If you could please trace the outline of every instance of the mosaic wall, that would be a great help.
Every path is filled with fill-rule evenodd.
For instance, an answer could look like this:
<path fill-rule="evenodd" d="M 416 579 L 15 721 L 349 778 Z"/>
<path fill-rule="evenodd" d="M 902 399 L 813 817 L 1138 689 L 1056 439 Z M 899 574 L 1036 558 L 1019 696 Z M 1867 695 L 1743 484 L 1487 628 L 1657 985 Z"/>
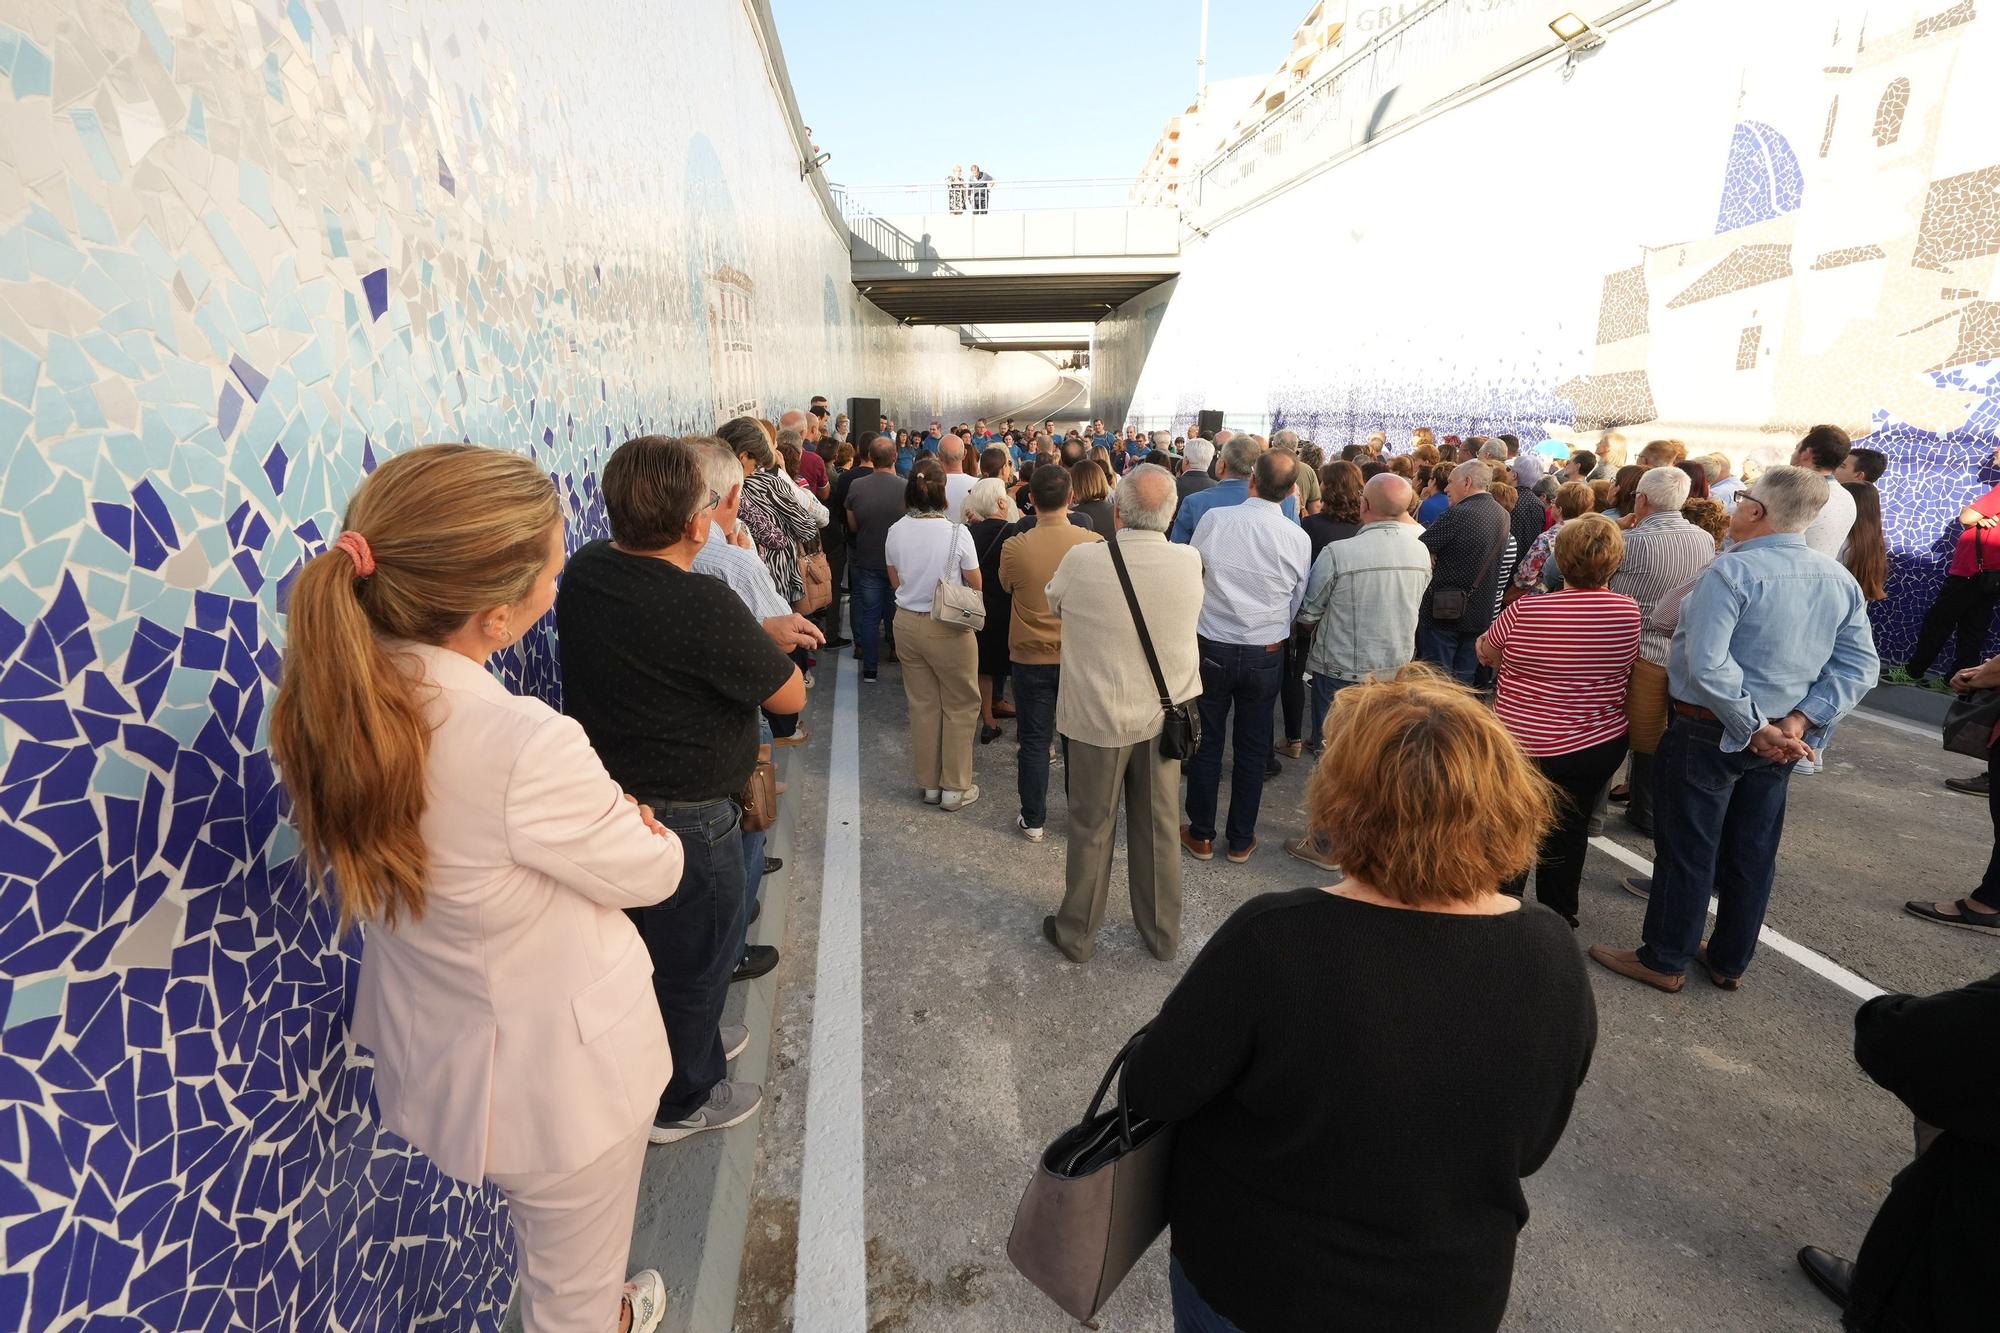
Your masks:
<path fill-rule="evenodd" d="M 369 1061 L 345 1041 L 358 950 L 301 881 L 265 742 L 287 580 L 332 532 L 345 497 L 376 460 L 420 441 L 470 439 L 532 451 L 561 482 L 576 542 L 599 531 L 593 472 L 612 443 L 642 430 L 702 428 L 734 410 L 802 405 L 810 393 L 877 395 L 910 417 L 999 410 L 1043 392 L 1056 378 L 1045 360 L 967 352 L 944 331 L 904 332 L 853 294 L 845 243 L 799 176 L 790 123 L 767 66 L 761 5 L 605 3 L 586 24 L 551 23 L 533 6 L 318 0 L 0 0 L 0 843 L 0 1329 L 494 1329 L 512 1291 L 510 1236 L 495 1197 L 451 1183 L 372 1122 Z M 509 678 L 554 699 L 559 689 L 545 635 L 506 662 Z"/>
<path fill-rule="evenodd" d="M 1134 301 L 1098 327 L 1096 412 L 1141 424 L 1185 426 L 1198 407 L 1222 408 L 1234 424 L 1288 425 L 1340 445 L 1380 428 L 1403 440 L 1411 428 L 1577 438 L 1613 425 L 1639 440 L 1671 435 L 1702 451 L 1780 461 L 1809 424 L 1833 420 L 1892 457 L 1882 490 L 1892 552 L 1891 599 L 1876 608 L 1877 637 L 1889 661 L 1906 652 L 1942 575 L 1961 506 L 2000 479 L 1988 463 L 2000 438 L 2000 88 L 2000 14 L 1970 0 L 1883 4 L 1849 0 L 1678 0 L 1619 29 L 1568 78 L 1552 63 L 1374 147 L 1184 246 L 1181 279 Z M 1272 290 L 1272 255 L 1283 256 L 1282 306 L 1245 309 L 1244 290 Z"/>

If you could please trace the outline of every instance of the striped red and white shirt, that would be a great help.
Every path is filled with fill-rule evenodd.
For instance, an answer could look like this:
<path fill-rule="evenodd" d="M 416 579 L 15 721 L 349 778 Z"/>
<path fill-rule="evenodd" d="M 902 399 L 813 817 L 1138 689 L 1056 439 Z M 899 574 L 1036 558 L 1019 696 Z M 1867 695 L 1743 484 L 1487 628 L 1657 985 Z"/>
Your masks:
<path fill-rule="evenodd" d="M 1623 736 L 1627 730 L 1625 700 L 1641 633 L 1641 614 L 1634 599 L 1606 590 L 1571 590 L 1516 600 L 1497 619 L 1486 638 L 1501 657 L 1495 710 L 1529 756 L 1544 757 L 1571 753 Z"/>

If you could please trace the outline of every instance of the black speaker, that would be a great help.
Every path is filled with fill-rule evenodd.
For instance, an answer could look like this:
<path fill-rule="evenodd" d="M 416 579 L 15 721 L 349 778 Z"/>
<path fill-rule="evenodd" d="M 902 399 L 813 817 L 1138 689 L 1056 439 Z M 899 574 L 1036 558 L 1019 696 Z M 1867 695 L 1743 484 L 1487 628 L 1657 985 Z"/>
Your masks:
<path fill-rule="evenodd" d="M 1198 429 L 1204 437 L 1212 440 L 1218 431 L 1223 428 L 1224 414 L 1218 410 L 1203 410 L 1198 413 Z"/>
<path fill-rule="evenodd" d="M 879 429 L 879 420 L 882 414 L 882 406 L 880 398 L 867 398 L 851 397 L 848 401 L 847 413 L 850 424 L 849 440 L 858 440 L 862 431 L 875 431 Z"/>

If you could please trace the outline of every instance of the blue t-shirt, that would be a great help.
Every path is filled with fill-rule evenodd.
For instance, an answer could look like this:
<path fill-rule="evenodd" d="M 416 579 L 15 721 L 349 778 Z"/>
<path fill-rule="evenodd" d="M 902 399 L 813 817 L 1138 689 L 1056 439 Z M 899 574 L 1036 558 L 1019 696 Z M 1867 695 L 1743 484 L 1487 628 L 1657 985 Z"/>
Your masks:
<path fill-rule="evenodd" d="M 1420 505 L 1417 516 L 1419 522 L 1425 526 L 1430 526 L 1449 508 L 1450 502 L 1449 497 L 1440 493 L 1426 498 Z"/>
<path fill-rule="evenodd" d="M 898 476 L 906 477 L 910 474 L 916 458 L 916 451 L 906 446 L 898 450 L 896 469 Z"/>

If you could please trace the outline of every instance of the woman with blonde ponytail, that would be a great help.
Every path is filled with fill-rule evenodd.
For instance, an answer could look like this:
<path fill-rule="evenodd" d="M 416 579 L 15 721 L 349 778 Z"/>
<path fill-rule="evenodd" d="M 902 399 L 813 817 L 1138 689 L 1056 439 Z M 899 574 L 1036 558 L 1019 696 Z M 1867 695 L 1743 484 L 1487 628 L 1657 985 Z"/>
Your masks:
<path fill-rule="evenodd" d="M 578 724 L 538 700 L 511 694 L 484 665 L 549 611 L 564 556 L 562 512 L 549 477 L 528 457 L 467 445 L 432 445 L 388 459 L 353 494 L 338 541 L 304 566 L 291 588 L 285 668 L 271 714 L 271 736 L 308 871 L 366 933 L 352 1030 L 373 1053 L 380 1120 L 457 1180 L 494 1183 L 508 1199 L 519 1256 L 524 1327 L 531 1333 L 651 1333 L 665 1312 L 665 1284 L 650 1268 L 623 1283 L 647 1133 L 672 1064 L 644 946 L 622 909 L 655 904 L 673 893 L 682 873 L 682 845 L 611 780 Z"/>

